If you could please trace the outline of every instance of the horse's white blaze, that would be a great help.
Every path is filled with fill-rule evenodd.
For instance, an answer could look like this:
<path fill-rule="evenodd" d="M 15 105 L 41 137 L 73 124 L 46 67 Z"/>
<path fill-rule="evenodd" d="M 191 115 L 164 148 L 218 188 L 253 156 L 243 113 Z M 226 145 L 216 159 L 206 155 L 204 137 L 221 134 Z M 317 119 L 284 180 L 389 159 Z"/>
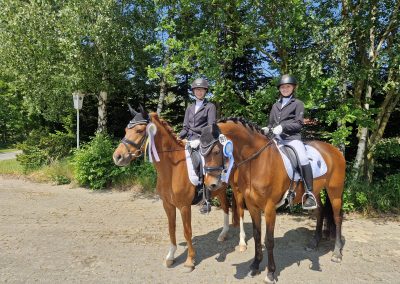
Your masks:
<path fill-rule="evenodd" d="M 218 241 L 224 241 L 227 235 L 229 228 L 229 214 L 225 213 L 224 214 L 224 223 L 223 228 L 218 238 Z"/>
<path fill-rule="evenodd" d="M 166 260 L 174 260 L 174 253 L 176 252 L 177 248 L 175 245 L 171 244 L 167 255 L 166 258 Z"/>
<path fill-rule="evenodd" d="M 245 236 L 244 224 L 243 219 L 244 218 L 240 217 L 240 240 L 239 245 L 244 246 L 246 246 L 245 238 L 246 234 Z"/>

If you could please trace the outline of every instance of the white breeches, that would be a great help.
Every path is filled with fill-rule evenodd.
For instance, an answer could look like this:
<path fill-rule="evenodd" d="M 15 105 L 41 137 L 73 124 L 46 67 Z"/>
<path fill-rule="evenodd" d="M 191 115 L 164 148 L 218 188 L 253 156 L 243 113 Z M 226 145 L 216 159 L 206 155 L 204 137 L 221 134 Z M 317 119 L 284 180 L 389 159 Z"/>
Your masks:
<path fill-rule="evenodd" d="M 302 141 L 298 140 L 281 140 L 281 142 L 285 145 L 289 145 L 293 147 L 296 151 L 298 155 L 301 166 L 309 164 L 309 160 L 307 156 L 305 147 Z"/>

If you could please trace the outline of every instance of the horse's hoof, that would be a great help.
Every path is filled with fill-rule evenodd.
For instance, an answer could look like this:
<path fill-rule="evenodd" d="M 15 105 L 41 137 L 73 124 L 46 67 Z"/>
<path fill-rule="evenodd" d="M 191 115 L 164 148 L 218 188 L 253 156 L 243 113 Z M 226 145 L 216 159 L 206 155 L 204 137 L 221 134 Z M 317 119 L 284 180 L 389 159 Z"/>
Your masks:
<path fill-rule="evenodd" d="M 193 271 L 195 267 L 194 265 L 186 265 L 185 263 L 184 268 L 184 272 L 189 273 Z"/>
<path fill-rule="evenodd" d="M 339 254 L 334 253 L 331 258 L 331 261 L 337 263 L 341 263 L 342 261 L 342 256 L 343 255 Z"/>
<path fill-rule="evenodd" d="M 164 266 L 168 268 L 169 268 L 174 264 L 174 260 L 165 260 L 164 262 Z"/>
<path fill-rule="evenodd" d="M 264 283 L 273 284 L 277 283 L 276 282 L 274 278 L 274 274 L 272 273 L 267 273 L 267 275 L 264 279 Z"/>
<path fill-rule="evenodd" d="M 257 269 L 253 269 L 249 271 L 247 275 L 252 278 L 255 276 L 260 274 L 261 272 L 261 271 Z"/>
<path fill-rule="evenodd" d="M 239 252 L 245 252 L 247 250 L 247 246 L 245 245 L 239 245 Z"/>
<path fill-rule="evenodd" d="M 222 242 L 226 240 L 226 236 L 219 236 L 217 240 L 218 242 Z"/>

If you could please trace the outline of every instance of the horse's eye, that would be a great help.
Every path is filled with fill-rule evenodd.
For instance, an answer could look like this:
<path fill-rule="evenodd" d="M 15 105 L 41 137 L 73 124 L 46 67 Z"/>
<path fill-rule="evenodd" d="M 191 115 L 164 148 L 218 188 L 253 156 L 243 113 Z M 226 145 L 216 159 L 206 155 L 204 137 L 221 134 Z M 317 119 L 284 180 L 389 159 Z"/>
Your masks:
<path fill-rule="evenodd" d="M 144 129 L 136 129 L 136 133 L 143 133 L 144 131 Z"/>
<path fill-rule="evenodd" d="M 218 149 L 217 149 L 213 151 L 214 155 L 216 155 L 220 154 L 220 150 Z"/>

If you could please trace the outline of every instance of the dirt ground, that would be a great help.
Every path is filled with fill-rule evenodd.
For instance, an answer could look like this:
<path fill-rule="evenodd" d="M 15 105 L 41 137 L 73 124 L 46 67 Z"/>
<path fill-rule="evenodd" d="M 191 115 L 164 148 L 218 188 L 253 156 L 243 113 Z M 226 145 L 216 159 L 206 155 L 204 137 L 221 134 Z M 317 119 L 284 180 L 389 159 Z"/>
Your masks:
<path fill-rule="evenodd" d="M 197 253 L 195 270 L 188 274 L 183 266 L 186 256 L 186 248 L 179 214 L 177 220 L 177 233 L 178 249 L 176 253 L 176 262 L 171 269 L 163 266 L 163 260 L 168 251 L 169 241 L 166 218 L 159 198 L 139 196 L 132 191 L 126 192 L 109 191 L 93 192 L 85 189 L 34 183 L 0 176 L 0 283 L 204 283 L 262 283 L 267 272 L 250 279 L 246 274 L 254 255 L 254 242 L 252 238 L 250 217 L 246 211 L 245 221 L 248 249 L 244 254 L 238 251 L 238 228 L 230 228 L 227 241 L 220 243 L 216 241 L 222 227 L 223 215 L 222 210 L 214 210 L 207 216 L 201 216 L 193 206 L 193 239 Z M 310 217 L 281 214 L 277 217 L 275 236 L 275 260 L 277 268 L 278 283 L 400 283 L 400 222 L 386 219 L 366 219 L 359 216 L 346 216 L 343 226 L 344 246 L 342 263 L 338 264 L 330 261 L 334 241 L 323 241 L 317 251 L 309 252 L 303 250 L 316 224 Z M 266 254 L 260 268 L 266 269 Z"/>

